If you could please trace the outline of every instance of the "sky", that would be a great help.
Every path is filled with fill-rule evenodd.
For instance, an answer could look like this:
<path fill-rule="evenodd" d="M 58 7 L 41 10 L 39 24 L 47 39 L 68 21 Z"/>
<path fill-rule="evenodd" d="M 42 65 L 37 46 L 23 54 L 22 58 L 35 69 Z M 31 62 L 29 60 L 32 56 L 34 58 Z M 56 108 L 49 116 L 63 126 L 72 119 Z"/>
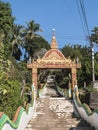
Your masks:
<path fill-rule="evenodd" d="M 39 34 L 41 35 L 50 43 L 51 43 L 52 37 L 52 29 L 55 29 L 55 33 L 57 41 L 59 48 L 61 48 L 70 43 L 71 44 L 77 44 L 77 43 L 84 46 L 85 45 L 90 45 L 86 38 L 89 35 L 86 32 L 85 28 L 83 28 L 83 19 L 81 23 L 81 17 L 80 17 L 78 8 L 77 4 L 77 0 L 1 0 L 4 2 L 9 2 L 11 5 L 13 17 L 14 15 L 16 18 L 15 23 L 26 26 L 26 21 L 34 20 L 36 24 L 37 23 L 40 24 L 41 29 L 44 31 Z M 98 10 L 98 0 L 83 0 L 84 2 L 85 9 L 86 15 L 89 31 L 91 34 L 91 29 L 92 31 L 94 27 L 98 27 L 98 14 L 97 16 Z"/>

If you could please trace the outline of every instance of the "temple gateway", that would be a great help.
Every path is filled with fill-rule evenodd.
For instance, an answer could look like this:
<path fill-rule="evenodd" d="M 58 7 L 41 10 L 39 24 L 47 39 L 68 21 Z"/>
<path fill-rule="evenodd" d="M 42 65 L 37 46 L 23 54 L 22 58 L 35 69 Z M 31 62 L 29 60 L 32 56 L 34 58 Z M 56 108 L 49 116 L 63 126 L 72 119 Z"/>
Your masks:
<path fill-rule="evenodd" d="M 42 58 L 38 58 L 35 62 L 34 60 L 30 63 L 27 64 L 27 67 L 32 69 L 32 83 L 33 83 L 35 88 L 37 89 L 38 85 L 38 81 L 37 74 L 38 69 L 70 69 L 71 71 L 71 75 L 72 81 L 71 86 L 73 90 L 74 87 L 76 83 L 77 85 L 77 69 L 80 68 L 81 68 L 81 64 L 80 63 L 76 63 L 75 59 L 73 62 L 70 58 L 68 58 L 64 57 L 64 56 L 60 50 L 59 51 L 58 46 L 55 35 L 53 33 L 51 44 L 51 49 L 47 51 L 43 57 Z"/>

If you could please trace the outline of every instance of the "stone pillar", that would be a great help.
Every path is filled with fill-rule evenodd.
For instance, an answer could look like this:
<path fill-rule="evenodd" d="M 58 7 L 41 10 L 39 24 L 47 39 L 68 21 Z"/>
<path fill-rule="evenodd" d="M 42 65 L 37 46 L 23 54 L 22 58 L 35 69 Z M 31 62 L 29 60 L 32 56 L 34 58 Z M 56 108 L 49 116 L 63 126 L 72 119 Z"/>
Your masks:
<path fill-rule="evenodd" d="M 34 87 L 34 102 L 36 100 L 37 96 L 37 86 L 38 88 L 37 84 L 38 80 L 37 82 L 37 68 L 32 68 L 32 80 Z"/>
<path fill-rule="evenodd" d="M 74 86 L 77 85 L 77 71 L 75 67 L 74 66 L 71 70 L 72 80 L 72 90 L 74 90 Z"/>
<path fill-rule="evenodd" d="M 37 78 L 37 68 L 32 68 L 32 81 L 34 85 L 34 86 L 37 90 L 37 81 L 38 83 Z"/>

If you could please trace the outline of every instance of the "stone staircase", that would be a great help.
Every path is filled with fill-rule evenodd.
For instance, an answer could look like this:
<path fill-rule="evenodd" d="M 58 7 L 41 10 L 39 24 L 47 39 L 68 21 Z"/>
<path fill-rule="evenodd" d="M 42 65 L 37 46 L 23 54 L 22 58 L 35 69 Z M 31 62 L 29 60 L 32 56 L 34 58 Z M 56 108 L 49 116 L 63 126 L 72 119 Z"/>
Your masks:
<path fill-rule="evenodd" d="M 76 114 L 74 111 L 74 108 L 71 100 L 66 100 L 65 98 L 61 97 L 54 97 L 54 92 L 53 88 L 47 96 L 47 92 L 49 92 L 50 88 L 46 90 L 46 95 L 43 96 L 37 100 L 35 111 L 32 117 L 32 118 L 25 129 L 26 130 L 96 130 L 92 127 L 86 122 L 78 116 Z"/>

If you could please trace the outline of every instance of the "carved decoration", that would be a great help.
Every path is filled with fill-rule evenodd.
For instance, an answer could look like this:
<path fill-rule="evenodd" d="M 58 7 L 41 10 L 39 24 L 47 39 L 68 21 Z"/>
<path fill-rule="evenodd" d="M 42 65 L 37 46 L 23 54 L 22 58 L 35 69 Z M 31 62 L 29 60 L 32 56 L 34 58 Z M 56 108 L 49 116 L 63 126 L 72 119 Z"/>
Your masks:
<path fill-rule="evenodd" d="M 68 59 L 64 57 L 64 55 L 58 50 L 56 49 L 52 49 L 47 52 L 46 53 L 42 59 L 38 59 L 37 62 L 40 64 L 50 64 L 48 63 L 57 64 L 65 64 L 68 63 L 66 64 L 70 63 L 73 64 L 74 62 L 73 63 L 69 57 Z"/>
<path fill-rule="evenodd" d="M 53 36 L 51 44 L 51 49 L 58 49 L 57 41 L 56 40 L 55 36 Z"/>
<path fill-rule="evenodd" d="M 69 68 L 71 69 L 72 77 L 72 89 L 74 86 L 74 82 L 78 81 L 77 80 L 76 77 L 77 79 L 76 74 L 77 68 L 80 68 L 81 66 L 81 64 L 80 63 L 76 63 L 75 60 L 73 61 L 69 58 L 65 58 L 63 54 L 62 54 L 60 50 L 58 50 L 57 42 L 56 41 L 55 36 L 53 36 L 52 40 L 51 49 L 45 53 L 46 54 L 42 57 L 44 58 L 38 58 L 37 61 L 32 61 L 32 63 L 27 65 L 27 67 L 32 69 L 32 76 L 33 82 L 37 88 L 37 69 L 40 68 Z"/>

